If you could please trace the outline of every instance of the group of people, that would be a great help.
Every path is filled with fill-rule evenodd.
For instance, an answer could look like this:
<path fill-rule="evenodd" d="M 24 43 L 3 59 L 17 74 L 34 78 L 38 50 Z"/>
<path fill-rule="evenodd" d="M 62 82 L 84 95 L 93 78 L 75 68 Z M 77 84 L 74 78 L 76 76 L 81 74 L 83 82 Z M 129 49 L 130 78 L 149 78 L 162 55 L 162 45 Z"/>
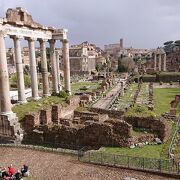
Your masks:
<path fill-rule="evenodd" d="M 7 171 L 5 167 L 0 167 L 0 179 L 3 180 L 23 180 L 21 179 L 25 176 L 28 176 L 29 174 L 28 166 L 24 164 L 22 168 L 20 169 L 22 170 L 17 170 L 17 173 L 15 170 L 13 166 L 12 167 L 12 163 L 8 168 L 8 169 Z"/>

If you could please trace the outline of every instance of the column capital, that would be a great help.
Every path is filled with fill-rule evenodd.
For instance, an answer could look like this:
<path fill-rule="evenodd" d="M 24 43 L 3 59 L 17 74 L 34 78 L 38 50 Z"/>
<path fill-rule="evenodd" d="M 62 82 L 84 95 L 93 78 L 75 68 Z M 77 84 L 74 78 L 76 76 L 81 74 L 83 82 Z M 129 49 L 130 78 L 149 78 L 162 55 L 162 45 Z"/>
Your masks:
<path fill-rule="evenodd" d="M 12 38 L 14 40 L 19 40 L 23 39 L 23 36 L 17 35 L 19 36 L 15 35 L 11 35 L 10 38 Z"/>
<path fill-rule="evenodd" d="M 30 37 L 25 37 L 25 40 L 32 42 L 30 41 L 36 41 L 37 39 L 38 38 Z"/>
<path fill-rule="evenodd" d="M 43 43 L 48 42 L 48 39 L 36 39 L 40 42 L 38 43 Z"/>
<path fill-rule="evenodd" d="M 52 39 L 48 40 L 49 44 L 55 44 L 56 40 Z"/>
<path fill-rule="evenodd" d="M 63 43 L 68 43 L 70 41 L 68 39 L 64 39 L 60 41 Z"/>
<path fill-rule="evenodd" d="M 7 35 L 5 31 L 1 30 L 0 31 L 0 36 L 3 36 L 4 38 L 8 36 Z"/>
<path fill-rule="evenodd" d="M 57 50 L 55 51 L 56 55 L 60 55 L 59 51 Z"/>

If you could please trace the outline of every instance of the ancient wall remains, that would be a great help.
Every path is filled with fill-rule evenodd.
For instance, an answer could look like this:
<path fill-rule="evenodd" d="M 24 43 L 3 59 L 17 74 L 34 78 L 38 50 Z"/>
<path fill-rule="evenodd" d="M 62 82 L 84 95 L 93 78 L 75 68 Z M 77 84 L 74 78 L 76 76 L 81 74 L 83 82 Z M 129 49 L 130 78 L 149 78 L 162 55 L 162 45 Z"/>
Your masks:
<path fill-rule="evenodd" d="M 150 117 L 125 117 L 124 120 L 128 123 L 132 125 L 132 126 L 137 128 L 141 128 L 151 131 L 149 132 L 157 133 L 159 137 L 160 139 L 161 137 L 161 140 L 165 141 L 169 138 L 171 130 L 171 128 L 166 120 L 160 119 L 162 120 L 157 120 Z"/>
<path fill-rule="evenodd" d="M 111 118 L 115 118 L 119 119 L 123 116 L 121 115 L 124 115 L 124 111 L 109 110 L 97 108 L 92 108 L 88 109 L 92 112 L 94 112 L 100 114 L 106 114 Z"/>

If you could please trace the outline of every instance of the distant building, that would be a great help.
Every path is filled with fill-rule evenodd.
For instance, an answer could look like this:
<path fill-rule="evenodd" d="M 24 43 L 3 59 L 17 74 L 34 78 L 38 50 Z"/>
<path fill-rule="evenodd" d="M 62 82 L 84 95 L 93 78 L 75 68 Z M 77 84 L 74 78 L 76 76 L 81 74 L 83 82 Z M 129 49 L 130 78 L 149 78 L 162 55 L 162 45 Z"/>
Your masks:
<path fill-rule="evenodd" d="M 15 57 L 14 48 L 7 48 L 7 58 L 8 70 L 9 74 L 13 74 L 16 73 L 16 64 Z M 30 66 L 29 57 L 29 48 L 27 47 L 23 47 L 22 50 L 21 55 L 22 53 L 22 62 L 24 67 L 26 66 Z M 34 49 L 36 50 L 36 59 L 37 65 L 39 64 L 37 63 L 41 61 L 40 56 L 40 48 L 38 48 Z"/>
<path fill-rule="evenodd" d="M 130 57 L 134 59 L 140 59 L 146 57 L 150 52 L 150 50 L 148 49 L 141 49 L 129 47 L 130 48 L 125 48 L 123 44 L 123 39 L 120 39 L 120 41 L 121 42 L 107 45 L 104 46 L 104 51 L 109 55 L 110 55 L 111 58 L 110 59 L 112 66 L 113 69 L 116 70 L 118 66 L 118 59 L 121 58 L 126 57 Z"/>
<path fill-rule="evenodd" d="M 101 50 L 94 45 L 95 44 L 90 44 L 87 42 L 83 42 L 82 44 L 78 45 L 73 45 L 71 46 L 69 51 L 70 55 L 70 69 L 71 75 L 77 75 L 92 74 L 90 73 L 96 70 L 96 59 L 99 55 L 101 51 L 99 51 Z"/>

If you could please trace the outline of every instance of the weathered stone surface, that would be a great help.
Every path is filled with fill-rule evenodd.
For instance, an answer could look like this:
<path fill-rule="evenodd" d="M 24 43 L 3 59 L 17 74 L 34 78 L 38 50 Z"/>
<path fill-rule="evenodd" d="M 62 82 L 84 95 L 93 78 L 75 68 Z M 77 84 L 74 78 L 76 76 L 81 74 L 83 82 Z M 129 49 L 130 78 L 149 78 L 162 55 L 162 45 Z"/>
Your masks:
<path fill-rule="evenodd" d="M 38 23 L 34 22 L 31 15 L 29 14 L 28 13 L 26 10 L 20 7 L 15 8 L 17 9 L 8 9 L 6 13 L 6 18 L 8 23 L 12 24 L 16 24 L 28 26 L 36 28 L 43 28 L 41 27 L 43 26 Z"/>
<path fill-rule="evenodd" d="M 113 121 L 106 123 L 95 122 L 91 121 L 85 125 L 77 126 L 72 126 L 70 122 L 67 120 L 63 120 L 59 121 L 63 124 L 60 126 L 56 126 L 50 127 L 47 129 L 43 130 L 43 134 L 36 131 L 32 131 L 26 134 L 25 139 L 25 141 L 31 141 L 33 136 L 33 139 L 36 139 L 36 143 L 41 142 L 48 143 L 69 144 L 79 146 L 101 147 L 102 146 L 129 146 L 131 143 L 131 131 L 132 127 L 125 122 L 123 121 L 119 121 L 117 122 Z"/>
<path fill-rule="evenodd" d="M 158 133 L 159 138 L 163 141 L 165 141 L 169 138 L 170 134 L 170 130 L 171 128 L 169 126 L 168 122 L 164 119 L 163 118 L 160 120 L 154 119 L 150 117 L 147 118 L 143 117 L 125 117 L 124 120 L 128 123 L 132 125 L 133 127 L 142 128 L 149 130 L 152 132 Z"/>

